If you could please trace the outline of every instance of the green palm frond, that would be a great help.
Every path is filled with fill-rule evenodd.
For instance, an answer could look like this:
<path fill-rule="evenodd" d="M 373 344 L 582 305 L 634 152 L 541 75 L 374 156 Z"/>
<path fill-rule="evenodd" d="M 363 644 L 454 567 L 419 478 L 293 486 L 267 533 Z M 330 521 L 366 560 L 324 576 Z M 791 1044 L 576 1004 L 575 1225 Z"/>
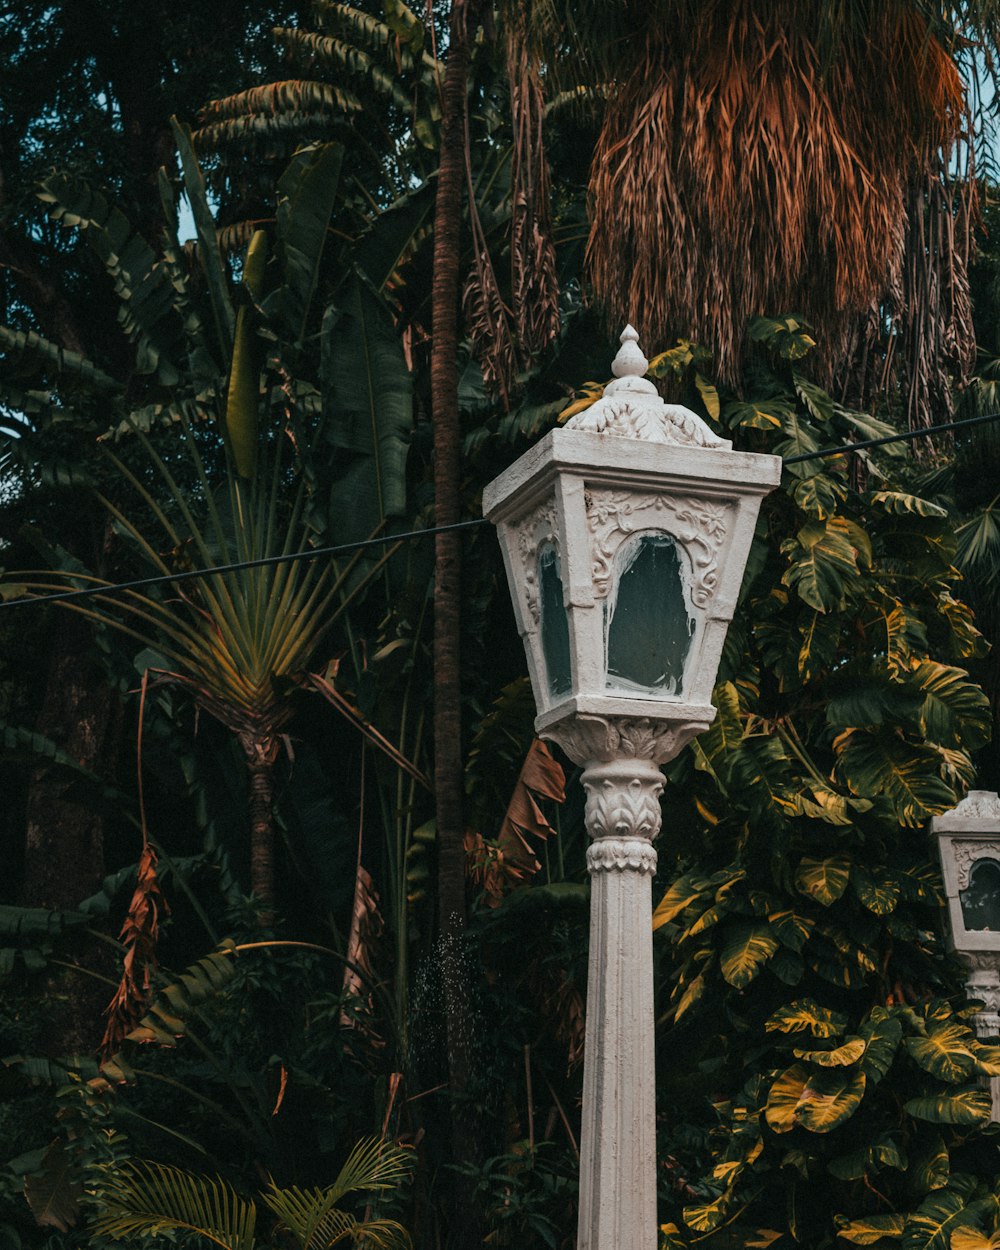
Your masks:
<path fill-rule="evenodd" d="M 101 1212 L 93 1223 L 93 1234 L 122 1240 L 174 1230 L 191 1232 L 226 1250 L 253 1250 L 255 1242 L 256 1207 L 220 1178 L 199 1176 L 174 1167 L 150 1162 L 127 1163 L 109 1173 L 101 1188 Z"/>
<path fill-rule="evenodd" d="M 22 331 L 0 325 L 0 354 L 5 372 L 21 380 L 40 377 L 66 385 L 82 385 L 98 392 L 114 392 L 122 389 L 118 382 L 81 354 L 62 347 L 32 331 Z"/>
<path fill-rule="evenodd" d="M 976 513 L 956 530 L 957 543 L 956 560 L 959 568 L 973 575 L 977 583 L 985 587 L 994 587 L 1000 580 L 1000 496 L 996 496 L 991 503 Z"/>
<path fill-rule="evenodd" d="M 371 86 L 373 90 L 388 97 L 407 114 L 412 106 L 412 99 L 399 84 L 394 74 L 388 69 L 379 65 L 370 54 L 338 38 L 290 28 L 276 28 L 274 34 L 281 44 L 312 60 L 317 65 Z"/>
<path fill-rule="evenodd" d="M 302 1250 L 326 1250 L 347 1238 L 385 1250 L 408 1246 L 410 1241 L 402 1226 L 391 1220 L 356 1221 L 337 1205 L 351 1192 L 387 1190 L 399 1185 L 409 1173 L 412 1161 L 411 1152 L 374 1138 L 359 1142 L 352 1151 L 334 1182 L 329 1186 L 302 1190 L 297 1187 L 279 1188 L 273 1182 L 261 1196 Z"/>
<path fill-rule="evenodd" d="M 351 1192 L 389 1189 L 399 1184 L 408 1173 L 412 1165 L 412 1152 L 404 1148 L 390 1146 L 378 1139 L 373 1138 L 359 1142 L 352 1151 L 331 1187 L 338 1200 Z"/>
<path fill-rule="evenodd" d="M 312 113 L 357 112 L 361 107 L 361 102 L 353 92 L 329 83 L 297 79 L 277 82 L 254 88 L 212 102 L 204 112 L 205 124 L 210 125 L 228 120 L 242 119 L 254 114 L 276 117 L 286 113 L 308 114 Z M 200 139 L 203 132 L 199 130 L 195 136 Z"/>

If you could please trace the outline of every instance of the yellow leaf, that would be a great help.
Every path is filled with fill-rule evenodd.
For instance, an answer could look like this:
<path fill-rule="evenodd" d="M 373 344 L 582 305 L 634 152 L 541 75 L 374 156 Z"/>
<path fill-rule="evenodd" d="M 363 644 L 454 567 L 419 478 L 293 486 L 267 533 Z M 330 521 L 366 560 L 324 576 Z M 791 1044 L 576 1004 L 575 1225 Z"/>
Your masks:
<path fill-rule="evenodd" d="M 574 398 L 558 415 L 559 422 L 564 423 L 572 417 L 588 408 L 603 397 L 604 385 L 596 382 L 586 382 L 581 389 L 583 394 L 577 394 Z"/>

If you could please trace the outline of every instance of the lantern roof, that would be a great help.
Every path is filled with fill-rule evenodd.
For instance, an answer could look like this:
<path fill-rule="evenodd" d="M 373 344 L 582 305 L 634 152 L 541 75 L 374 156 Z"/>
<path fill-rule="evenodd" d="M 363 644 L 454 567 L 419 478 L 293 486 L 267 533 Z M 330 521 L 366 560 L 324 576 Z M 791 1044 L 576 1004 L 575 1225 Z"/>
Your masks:
<path fill-rule="evenodd" d="M 970 790 L 966 797 L 954 808 L 940 815 L 934 816 L 931 821 L 931 827 L 934 833 L 939 834 L 957 833 L 966 834 L 979 832 L 990 833 L 1000 831 L 1000 795 L 994 792 L 975 790 Z"/>
<path fill-rule="evenodd" d="M 732 442 L 720 437 L 694 412 L 685 406 L 666 403 L 658 393 L 654 384 L 644 377 L 650 364 L 638 345 L 638 332 L 628 324 L 619 338 L 621 346 L 612 364 L 615 380 L 606 387 L 601 398 L 566 422 L 564 429 L 642 440 L 651 443 L 692 446 L 731 451 Z"/>

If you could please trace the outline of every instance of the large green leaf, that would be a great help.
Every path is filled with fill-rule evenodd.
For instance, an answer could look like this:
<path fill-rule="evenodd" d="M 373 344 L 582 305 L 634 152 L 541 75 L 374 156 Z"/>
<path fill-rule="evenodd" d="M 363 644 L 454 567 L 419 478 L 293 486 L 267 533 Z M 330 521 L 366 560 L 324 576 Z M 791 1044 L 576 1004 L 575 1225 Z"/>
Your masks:
<path fill-rule="evenodd" d="M 796 952 L 800 953 L 815 927 L 815 921 L 789 909 L 768 913 L 768 922 L 783 945 Z"/>
<path fill-rule="evenodd" d="M 865 1090 L 866 1078 L 861 1070 L 833 1069 L 817 1073 L 800 1062 L 783 1072 L 771 1085 L 765 1110 L 765 1118 L 775 1132 L 787 1132 L 799 1126 L 818 1134 L 830 1132 L 853 1115 L 859 1106 Z"/>
<path fill-rule="evenodd" d="M 925 1193 L 941 1188 L 947 1184 L 950 1176 L 950 1158 L 948 1150 L 940 1134 L 932 1131 L 926 1131 L 919 1136 L 916 1150 L 911 1150 L 910 1171 L 910 1178 L 917 1193 Z"/>
<path fill-rule="evenodd" d="M 820 1134 L 830 1132 L 851 1117 L 859 1106 L 866 1087 L 866 1078 L 862 1070 L 832 1069 L 821 1073 L 811 1075 L 795 1110 L 795 1120 L 809 1131 Z"/>
<path fill-rule="evenodd" d="M 259 434 L 260 383 L 253 310 L 244 304 L 237 312 L 225 414 L 225 433 L 237 475 L 248 481 L 254 478 L 257 461 Z M 256 231 L 249 244 L 244 264 L 243 281 L 251 298 L 259 298 L 268 247 L 266 231 Z"/>
<path fill-rule="evenodd" d="M 653 929 L 655 930 L 672 921 L 691 904 L 709 896 L 713 891 L 711 880 L 703 876 L 692 874 L 685 874 L 675 880 L 660 901 L 653 913 Z"/>
<path fill-rule="evenodd" d="M 833 1049 L 823 1050 L 794 1048 L 793 1054 L 798 1058 L 822 1067 L 837 1067 L 852 1066 L 863 1056 L 866 1048 L 865 1040 L 859 1037 L 849 1038 L 842 1044 Z"/>
<path fill-rule="evenodd" d="M 902 1236 L 906 1217 L 902 1215 L 890 1214 L 888 1215 L 877 1215 L 849 1221 L 838 1227 L 838 1236 L 854 1244 L 863 1246 L 874 1245 L 886 1238 L 894 1239 Z"/>
<path fill-rule="evenodd" d="M 951 1230 L 961 1222 L 965 1214 L 965 1200 L 961 1194 L 948 1190 L 942 1189 L 935 1191 L 923 1201 L 917 1211 L 910 1215 L 906 1222 L 902 1250 L 949 1250 Z"/>
<path fill-rule="evenodd" d="M 0 364 L 5 392 L 9 379 L 42 377 L 65 386 L 82 385 L 99 392 L 115 392 L 121 389 L 118 382 L 81 354 L 65 349 L 32 331 L 21 331 L 0 325 Z"/>
<path fill-rule="evenodd" d="M 931 815 L 940 814 L 955 805 L 955 791 L 938 775 L 939 757 L 933 749 L 910 741 L 887 729 L 876 733 L 860 730 L 847 731 L 835 741 L 838 752 L 838 769 L 851 790 L 859 796 L 873 798 L 884 795 L 892 802 L 901 824 L 919 828 Z"/>
<path fill-rule="evenodd" d="M 804 894 L 814 898 L 824 906 L 829 906 L 842 896 L 848 885 L 851 868 L 850 861 L 842 857 L 835 857 L 819 860 L 808 857 L 802 857 L 795 875 L 795 886 Z"/>
<path fill-rule="evenodd" d="M 902 1025 L 898 1019 L 888 1014 L 888 1008 L 878 1007 L 873 1010 L 870 1018 L 861 1025 L 860 1033 L 867 1043 L 861 1064 L 870 1084 L 875 1084 L 888 1073 L 902 1039 Z"/>
<path fill-rule="evenodd" d="M 76 1224 L 79 1218 L 82 1189 L 77 1169 L 63 1139 L 57 1137 L 46 1150 L 40 1170 L 25 1178 L 24 1191 L 25 1197 L 37 1224 L 42 1227 L 52 1228 L 65 1233 Z"/>
<path fill-rule="evenodd" d="M 989 1092 L 976 1085 L 943 1093 L 911 1099 L 905 1104 L 906 1111 L 916 1118 L 936 1124 L 981 1125 L 989 1123 L 991 1114 L 991 1100 Z"/>
<path fill-rule="evenodd" d="M 944 746 L 956 747 L 961 746 L 973 750 L 983 745 L 989 740 L 992 725 L 989 699 L 979 687 L 968 680 L 968 675 L 964 670 L 928 660 L 920 664 L 914 671 L 914 676 L 924 697 L 921 712 L 922 725 L 927 738 Z"/>
<path fill-rule="evenodd" d="M 819 473 L 804 479 L 797 484 L 793 496 L 799 508 L 822 521 L 833 515 L 842 497 L 836 482 L 824 474 Z"/>
<path fill-rule="evenodd" d="M 436 188 L 436 180 L 431 180 L 400 197 L 379 214 L 368 231 L 359 241 L 355 255 L 355 264 L 368 278 L 380 293 L 393 278 L 398 278 L 400 269 L 414 254 L 423 241 L 428 238 L 433 218 Z"/>
<path fill-rule="evenodd" d="M 331 216 L 338 192 L 343 152 L 341 144 L 329 143 L 305 148 L 297 152 L 278 183 L 277 227 L 278 253 L 282 269 L 283 283 L 267 301 L 268 312 L 276 309 L 288 341 L 299 347 L 303 344 L 309 324 L 309 314 L 317 286 Z"/>
<path fill-rule="evenodd" d="M 878 916 L 885 916 L 894 911 L 902 893 L 902 888 L 898 880 L 888 876 L 884 870 L 874 869 L 870 871 L 860 866 L 855 866 L 852 875 L 852 887 L 861 904 Z"/>
<path fill-rule="evenodd" d="M 172 119 L 171 125 L 180 160 L 185 189 L 195 223 L 198 245 L 198 260 L 205 276 L 221 360 L 229 360 L 231 356 L 235 319 L 224 261 L 219 247 L 214 215 L 208 201 L 205 180 L 194 151 L 189 128 Z"/>
<path fill-rule="evenodd" d="M 856 528 L 843 518 L 834 516 L 824 521 L 815 520 L 807 522 L 799 531 L 796 539 L 787 541 L 783 548 L 793 559 L 782 578 L 782 582 L 797 593 L 806 604 L 820 612 L 830 612 L 841 606 L 858 576 L 858 553 Z"/>
<path fill-rule="evenodd" d="M 720 946 L 720 964 L 723 977 L 730 984 L 739 989 L 743 988 L 751 982 L 766 962 L 778 950 L 779 942 L 765 923 L 731 925 L 724 931 Z"/>
<path fill-rule="evenodd" d="M 190 965 L 180 978 L 162 985 L 147 1012 L 128 1036 L 129 1041 L 156 1042 L 162 1045 L 173 1046 L 179 1038 L 185 1035 L 187 1029 L 186 1020 L 207 1001 L 226 991 L 238 971 L 234 945 L 227 941 L 216 951 Z"/>
<path fill-rule="evenodd" d="M 742 739 L 743 731 L 738 692 L 732 682 L 724 682 L 717 685 L 713 693 L 712 701 L 717 710 L 717 714 L 712 724 L 706 732 L 699 736 L 698 744 L 708 759 L 713 761 L 724 756 L 738 747 Z"/>
<path fill-rule="evenodd" d="M 952 1021 L 929 1029 L 926 1036 L 907 1037 L 905 1047 L 917 1064 L 932 1075 L 954 1084 L 967 1080 L 972 1074 L 976 1066 L 971 1047 L 974 1043 L 973 1035 L 968 1028 Z"/>
<path fill-rule="evenodd" d="M 384 302 L 363 278 L 352 279 L 341 297 L 339 313 L 329 309 L 323 324 L 323 372 L 330 439 L 339 458 L 330 510 L 338 541 L 363 540 L 385 518 L 406 514 L 406 462 L 412 420 L 413 390 L 402 345 Z"/>
<path fill-rule="evenodd" d="M 806 1031 L 816 1038 L 832 1038 L 841 1036 L 846 1028 L 846 1018 L 840 1014 L 823 1007 L 810 998 L 804 998 L 793 1002 L 775 1011 L 765 1023 L 765 1030 L 792 1034 Z"/>
<path fill-rule="evenodd" d="M 80 179 L 57 172 L 44 179 L 38 193 L 40 198 L 51 205 L 51 215 L 64 226 L 83 230 L 88 246 L 97 254 L 113 282 L 120 303 L 118 316 L 124 330 L 136 342 L 136 369 L 140 374 L 156 374 L 163 385 L 174 386 L 179 382 L 186 345 L 185 322 L 179 311 L 176 284 L 185 281 L 170 264 L 158 260 L 142 235 L 116 206 Z"/>
<path fill-rule="evenodd" d="M 870 500 L 892 514 L 912 514 L 924 517 L 947 518 L 948 514 L 944 508 L 930 501 L 905 492 L 893 490 L 881 490 L 872 492 Z"/>

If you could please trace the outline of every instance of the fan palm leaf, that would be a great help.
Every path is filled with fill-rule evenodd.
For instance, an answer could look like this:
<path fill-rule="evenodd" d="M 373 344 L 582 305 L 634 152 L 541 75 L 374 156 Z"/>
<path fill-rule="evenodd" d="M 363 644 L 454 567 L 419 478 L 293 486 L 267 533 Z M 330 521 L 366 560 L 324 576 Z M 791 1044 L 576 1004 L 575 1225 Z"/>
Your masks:
<path fill-rule="evenodd" d="M 121 1240 L 176 1230 L 193 1233 L 226 1250 L 255 1250 L 257 1207 L 221 1178 L 194 1174 L 179 1168 L 141 1160 L 108 1170 L 96 1194 L 100 1209 L 92 1228 L 95 1235 Z M 310 1189 L 280 1188 L 272 1182 L 260 1196 L 301 1250 L 326 1250 L 345 1241 L 382 1250 L 401 1250 L 409 1245 L 409 1238 L 401 1223 L 386 1219 L 358 1219 L 337 1205 L 350 1193 L 390 1190 L 403 1182 L 410 1170 L 411 1152 L 374 1138 L 357 1143 L 332 1185 Z"/>
<path fill-rule="evenodd" d="M 120 1240 L 175 1230 L 198 1234 L 224 1250 L 254 1250 L 257 1208 L 220 1178 L 197 1176 L 174 1167 L 150 1162 L 125 1163 L 110 1173 L 100 1188 L 101 1210 L 93 1225 L 94 1235 Z"/>

